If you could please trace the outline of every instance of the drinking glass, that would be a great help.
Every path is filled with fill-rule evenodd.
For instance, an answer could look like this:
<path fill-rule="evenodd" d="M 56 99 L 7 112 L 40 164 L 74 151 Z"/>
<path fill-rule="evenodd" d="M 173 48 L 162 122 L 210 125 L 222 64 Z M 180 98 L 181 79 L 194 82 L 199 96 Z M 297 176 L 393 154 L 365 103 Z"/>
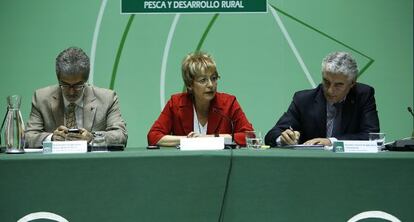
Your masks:
<path fill-rule="evenodd" d="M 97 131 L 99 132 L 94 132 L 94 137 L 92 141 L 91 147 L 91 151 L 93 152 L 100 151 L 107 151 L 107 145 L 105 135 L 105 133 L 103 132 Z"/>
<path fill-rule="evenodd" d="M 256 149 L 261 148 L 261 147 L 263 144 L 263 139 L 261 133 L 262 132 L 256 131 L 248 131 L 245 133 L 246 137 L 246 146 L 247 148 L 251 148 Z"/>
<path fill-rule="evenodd" d="M 369 133 L 369 140 L 372 141 L 376 141 L 377 145 L 379 151 L 383 150 L 385 147 L 385 133 Z"/>

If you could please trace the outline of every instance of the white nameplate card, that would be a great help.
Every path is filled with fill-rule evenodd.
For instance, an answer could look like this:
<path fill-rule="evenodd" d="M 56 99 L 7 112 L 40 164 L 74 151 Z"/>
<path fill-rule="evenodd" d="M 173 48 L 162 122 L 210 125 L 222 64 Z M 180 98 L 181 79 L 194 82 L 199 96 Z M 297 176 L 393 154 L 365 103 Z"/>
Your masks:
<path fill-rule="evenodd" d="M 224 148 L 224 137 L 198 137 L 196 138 L 184 138 L 180 139 L 180 150 L 223 150 Z"/>
<path fill-rule="evenodd" d="M 86 153 L 87 151 L 87 141 L 51 141 L 49 142 L 44 142 L 43 145 L 43 153 Z"/>
<path fill-rule="evenodd" d="M 378 148 L 377 143 L 376 141 L 353 140 L 344 140 L 340 141 L 335 141 L 333 145 L 333 151 L 335 152 L 356 153 L 376 153 L 378 152 Z"/>

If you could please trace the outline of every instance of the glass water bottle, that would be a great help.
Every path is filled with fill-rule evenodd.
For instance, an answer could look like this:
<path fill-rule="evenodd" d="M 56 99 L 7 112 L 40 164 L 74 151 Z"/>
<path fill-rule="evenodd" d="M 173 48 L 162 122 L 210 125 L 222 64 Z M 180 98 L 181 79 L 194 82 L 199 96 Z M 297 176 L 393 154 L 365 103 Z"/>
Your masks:
<path fill-rule="evenodd" d="M 12 95 L 7 97 L 8 106 L 7 111 L 5 123 L 5 129 L 4 133 L 5 137 L 6 153 L 24 153 L 24 146 L 25 142 L 24 137 L 24 123 L 20 112 L 21 96 L 17 95 Z"/>

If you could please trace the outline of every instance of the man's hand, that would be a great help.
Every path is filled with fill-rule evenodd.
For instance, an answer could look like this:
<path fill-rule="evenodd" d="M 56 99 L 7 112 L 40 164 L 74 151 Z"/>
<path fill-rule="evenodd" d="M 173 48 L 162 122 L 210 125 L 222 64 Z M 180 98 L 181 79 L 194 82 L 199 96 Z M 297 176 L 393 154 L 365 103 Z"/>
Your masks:
<path fill-rule="evenodd" d="M 68 132 L 68 128 L 62 125 L 60 126 L 54 131 L 52 136 L 51 139 L 53 141 L 65 141 L 66 139 L 67 134 Z"/>
<path fill-rule="evenodd" d="M 314 145 L 321 144 L 325 146 L 330 146 L 332 145 L 330 140 L 326 138 L 315 138 L 310 140 L 309 140 L 304 143 L 306 145 Z"/>
<path fill-rule="evenodd" d="M 287 129 L 283 132 L 282 133 L 280 139 L 281 139 L 281 143 L 285 145 L 291 145 L 298 144 L 298 143 L 300 136 L 300 132 L 291 130 L 292 129 Z"/>
<path fill-rule="evenodd" d="M 79 128 L 80 132 L 78 133 L 68 133 L 66 139 L 67 140 L 72 141 L 81 140 L 85 140 L 89 143 L 92 140 L 93 136 L 90 132 L 83 128 Z"/>

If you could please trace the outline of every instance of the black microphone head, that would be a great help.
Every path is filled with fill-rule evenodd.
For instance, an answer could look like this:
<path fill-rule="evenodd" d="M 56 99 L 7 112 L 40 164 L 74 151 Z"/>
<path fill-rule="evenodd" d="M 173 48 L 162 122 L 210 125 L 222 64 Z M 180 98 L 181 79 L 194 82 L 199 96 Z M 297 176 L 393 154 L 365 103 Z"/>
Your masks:
<path fill-rule="evenodd" d="M 408 112 L 414 117 L 414 113 L 411 107 L 407 107 Z"/>

